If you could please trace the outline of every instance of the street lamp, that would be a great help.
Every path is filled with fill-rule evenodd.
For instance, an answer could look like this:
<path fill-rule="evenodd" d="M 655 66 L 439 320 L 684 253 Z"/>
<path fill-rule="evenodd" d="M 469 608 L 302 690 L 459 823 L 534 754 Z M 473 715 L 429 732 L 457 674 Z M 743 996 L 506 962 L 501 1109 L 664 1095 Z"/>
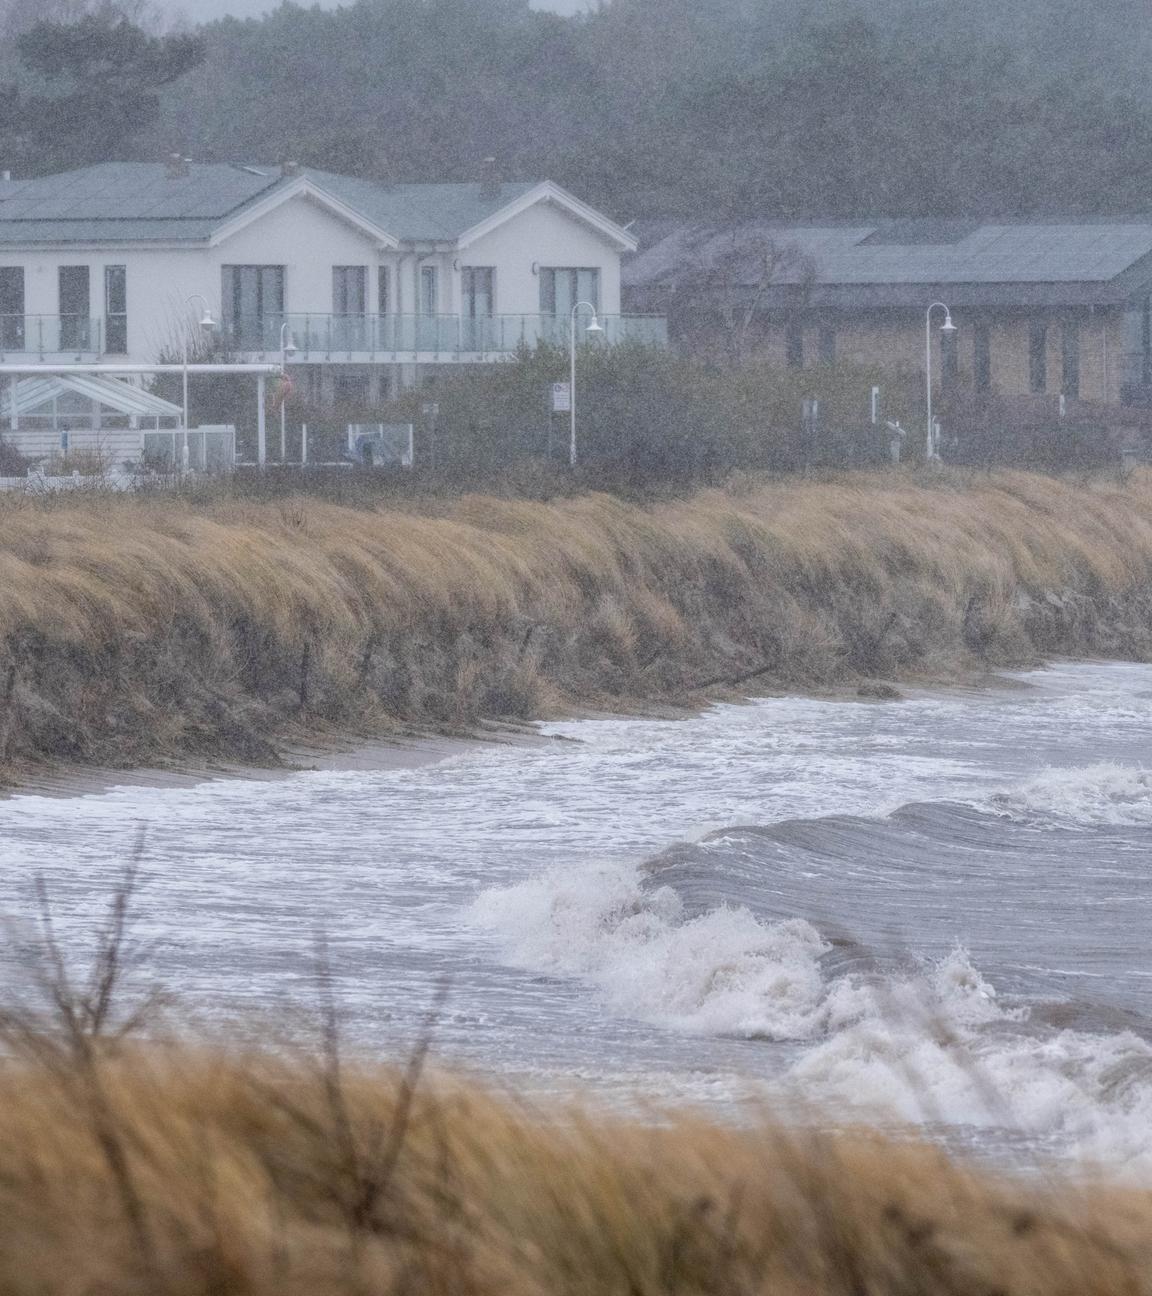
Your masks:
<path fill-rule="evenodd" d="M 570 318 L 570 443 L 569 452 L 570 466 L 575 466 L 577 459 L 576 403 L 576 326 L 578 314 L 583 308 L 591 312 L 591 319 L 585 331 L 589 334 L 602 334 L 604 330 L 598 320 L 597 309 L 594 304 L 581 300 L 573 306 Z"/>
<path fill-rule="evenodd" d="M 189 413 L 189 331 L 186 327 L 183 333 L 183 423 L 181 461 L 181 472 L 187 471 L 189 458 L 188 435 Z M 186 298 L 186 306 L 197 300 L 203 303 L 204 308 L 198 326 L 206 333 L 210 333 L 216 326 L 207 301 L 201 294 L 192 294 Z"/>
<path fill-rule="evenodd" d="M 938 308 L 944 311 L 944 319 L 940 331 L 945 334 L 950 334 L 956 331 L 948 305 L 936 300 L 928 306 L 926 313 L 925 340 L 926 400 L 927 412 L 926 455 L 928 460 L 938 459 L 938 451 L 935 442 L 932 405 L 932 387 L 931 364 L 932 360 L 931 331 L 932 312 Z"/>
<path fill-rule="evenodd" d="M 280 433 L 281 463 L 286 462 L 286 413 L 287 383 L 286 366 L 288 357 L 295 354 L 298 349 L 289 332 L 290 322 L 286 320 L 281 324 L 280 337 L 281 363 L 281 379 L 282 385 L 280 407 Z"/>

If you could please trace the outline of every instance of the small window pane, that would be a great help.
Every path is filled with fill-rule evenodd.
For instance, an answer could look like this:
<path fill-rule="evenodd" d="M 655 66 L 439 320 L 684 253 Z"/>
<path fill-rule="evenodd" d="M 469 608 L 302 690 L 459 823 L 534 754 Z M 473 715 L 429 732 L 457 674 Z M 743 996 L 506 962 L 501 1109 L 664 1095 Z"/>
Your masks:
<path fill-rule="evenodd" d="M 1030 390 L 1035 394 L 1045 393 L 1047 386 L 1047 325 L 1041 321 L 1034 321 L 1030 327 Z"/>
<path fill-rule="evenodd" d="M 392 313 L 391 282 L 390 266 L 381 265 L 378 270 L 378 313 L 384 315 Z"/>
<path fill-rule="evenodd" d="M 979 393 L 985 394 L 991 390 L 992 381 L 991 366 L 990 326 L 988 321 L 976 321 L 974 328 L 974 371 L 973 375 L 975 390 Z"/>
<path fill-rule="evenodd" d="M 437 313 L 438 297 L 438 281 L 437 266 L 422 266 L 420 274 L 420 313 L 426 315 L 433 315 Z"/>
<path fill-rule="evenodd" d="M 1077 319 L 1069 319 L 1064 321 L 1062 329 L 1062 391 L 1065 396 L 1075 399 L 1079 397 L 1080 385 L 1080 325 Z"/>
<path fill-rule="evenodd" d="M 0 350 L 22 350 L 24 346 L 25 328 L 25 288 L 23 267 L 0 267 Z"/>
<path fill-rule="evenodd" d="M 128 349 L 127 336 L 127 315 L 126 270 L 125 266 L 106 266 L 105 271 L 105 326 L 104 351 L 109 354 L 126 354 Z"/>
<path fill-rule="evenodd" d="M 90 296 L 90 273 L 88 265 L 78 266 L 60 266 L 58 274 L 60 329 L 60 350 L 84 350 L 89 346 Z"/>

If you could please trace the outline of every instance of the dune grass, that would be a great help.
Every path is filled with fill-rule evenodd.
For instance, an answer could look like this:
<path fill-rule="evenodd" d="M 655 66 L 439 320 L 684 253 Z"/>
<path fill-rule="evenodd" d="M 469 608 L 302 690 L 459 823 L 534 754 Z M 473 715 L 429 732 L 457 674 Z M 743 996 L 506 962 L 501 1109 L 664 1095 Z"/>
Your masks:
<path fill-rule="evenodd" d="M 436 1077 L 411 1092 L 395 1072 L 347 1065 L 340 1071 L 264 1057 L 175 1049 L 106 1048 L 91 1068 L 78 1064 L 62 1049 L 0 1071 L 0 1289 L 14 1296 L 85 1294 L 308 1296 L 410 1293 L 414 1296 L 1017 1296 L 1132 1296 L 1152 1289 L 1152 1198 L 1140 1191 L 1016 1182 L 967 1169 L 933 1148 L 860 1134 L 805 1134 L 762 1123 L 735 1130 L 685 1114 L 642 1126 L 587 1109 L 535 1112 Z"/>
<path fill-rule="evenodd" d="M 0 1013 L 0 1290 L 10 1296 L 686 1296 L 1133 1296 L 1152 1291 L 1152 1193 L 1073 1180 L 1016 1181 L 966 1167 L 931 1146 L 849 1131 L 829 1133 L 778 1124 L 763 1110 L 741 1124 L 719 1125 L 687 1112 L 651 1111 L 646 1121 L 574 1104 L 544 1108 L 486 1092 L 475 1083 L 426 1074 L 438 1004 L 403 1068 L 350 1060 L 342 1044 L 340 1011 L 322 940 L 315 961 L 316 1045 L 242 1050 L 181 1043 L 139 975 L 142 949 L 132 934 L 131 903 L 144 837 L 82 966 L 57 944 L 49 894 L 39 883 L 40 923 L 11 946 L 24 979 L 7 987 Z"/>
<path fill-rule="evenodd" d="M 685 499 L 643 504 L 593 494 L 546 503 L 479 497 L 356 509 L 302 496 L 274 502 L 118 496 L 0 501 L 0 763 L 12 770 L 45 760 L 129 765 L 214 757 L 273 762 L 278 738 L 326 729 L 379 734 L 407 727 L 463 730 L 485 717 L 530 718 L 581 706 L 612 708 L 657 701 L 696 703 L 711 688 L 820 687 L 853 680 L 952 676 L 969 669 L 1027 663 L 1055 653 L 1152 658 L 1152 474 L 1140 471 L 1126 481 L 1069 482 L 1029 475 L 860 475 L 825 481 L 750 481 Z"/>

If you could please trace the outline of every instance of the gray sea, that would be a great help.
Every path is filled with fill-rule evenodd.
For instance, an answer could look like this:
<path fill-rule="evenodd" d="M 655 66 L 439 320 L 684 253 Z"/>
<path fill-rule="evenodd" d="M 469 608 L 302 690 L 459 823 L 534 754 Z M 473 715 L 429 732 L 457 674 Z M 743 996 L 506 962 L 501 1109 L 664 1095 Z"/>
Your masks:
<path fill-rule="evenodd" d="M 12 955 L 33 909 L 33 877 L 46 879 L 60 936 L 80 960 L 142 824 L 147 832 L 135 931 L 150 946 L 144 975 L 166 986 L 191 1028 L 307 1032 L 316 1001 L 315 933 L 324 931 L 349 1038 L 362 1053 L 393 1058 L 412 1044 L 441 985 L 448 995 L 434 1028 L 436 1057 L 494 1080 L 545 1093 L 584 1090 L 609 1103 L 686 1103 L 737 1115 L 751 1098 L 798 1119 L 920 1126 L 931 1136 L 1007 1159 L 1086 1158 L 1121 1177 L 1152 1179 L 1152 665 L 1076 662 L 1016 676 L 988 689 L 922 693 L 892 703 L 780 698 L 716 707 L 688 720 L 600 718 L 539 726 L 541 742 L 478 746 L 421 767 L 220 780 L 181 787 L 126 786 L 70 797 L 25 793 L 0 802 L 0 864 Z M 20 993 L 21 959 L 6 961 L 11 993 Z"/>

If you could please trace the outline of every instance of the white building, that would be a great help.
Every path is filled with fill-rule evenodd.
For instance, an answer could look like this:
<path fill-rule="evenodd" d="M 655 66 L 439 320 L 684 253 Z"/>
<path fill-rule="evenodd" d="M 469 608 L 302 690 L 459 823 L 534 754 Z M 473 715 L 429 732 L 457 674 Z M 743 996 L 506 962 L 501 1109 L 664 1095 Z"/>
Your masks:
<path fill-rule="evenodd" d="M 196 165 L 175 158 L 167 164 L 111 163 L 36 179 L 0 182 L 0 363 L 147 362 L 176 357 L 206 308 L 218 325 L 220 342 L 234 361 L 279 362 L 284 337 L 297 348 L 288 359 L 298 388 L 320 403 L 371 403 L 443 366 L 497 361 L 544 340 L 567 344 L 570 309 L 582 299 L 596 306 L 609 343 L 627 338 L 660 345 L 666 339 L 663 319 L 620 315 L 621 255 L 636 248 L 630 233 L 551 182 L 388 185 L 296 168 Z"/>

